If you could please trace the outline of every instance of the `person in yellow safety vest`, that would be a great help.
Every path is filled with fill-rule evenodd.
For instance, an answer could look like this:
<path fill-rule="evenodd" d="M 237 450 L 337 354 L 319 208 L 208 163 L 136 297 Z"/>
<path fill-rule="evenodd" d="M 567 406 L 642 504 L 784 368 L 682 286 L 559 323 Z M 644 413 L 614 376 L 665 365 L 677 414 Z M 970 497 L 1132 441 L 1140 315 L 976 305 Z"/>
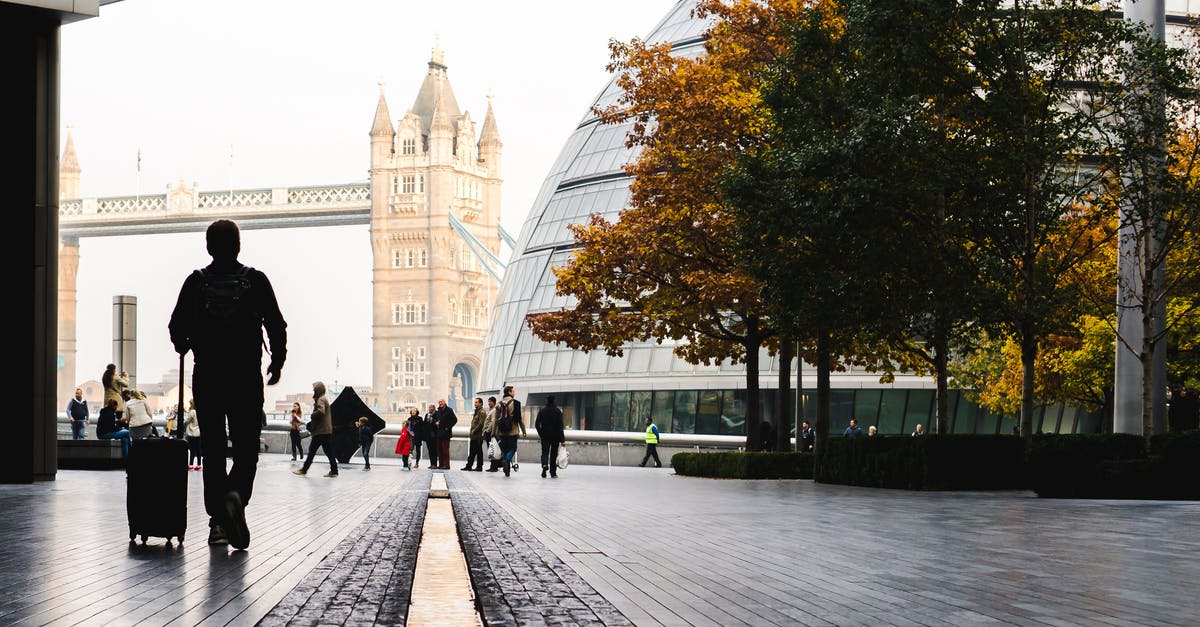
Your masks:
<path fill-rule="evenodd" d="M 655 462 L 655 467 L 661 468 L 662 465 L 656 450 L 660 437 L 659 429 L 653 423 L 650 417 L 645 417 L 646 430 L 645 435 L 646 449 L 646 453 L 642 461 L 639 466 L 644 467 L 650 458 L 653 457 Z"/>

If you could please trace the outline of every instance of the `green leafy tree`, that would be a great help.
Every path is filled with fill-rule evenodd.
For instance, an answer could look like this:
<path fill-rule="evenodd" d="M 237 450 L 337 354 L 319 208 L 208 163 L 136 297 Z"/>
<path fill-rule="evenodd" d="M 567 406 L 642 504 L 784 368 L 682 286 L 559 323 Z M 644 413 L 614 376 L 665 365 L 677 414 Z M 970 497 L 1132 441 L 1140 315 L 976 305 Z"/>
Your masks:
<path fill-rule="evenodd" d="M 759 449 L 759 349 L 776 338 L 775 326 L 760 297 L 761 284 L 739 267 L 733 214 L 717 178 L 738 154 L 759 142 L 771 120 L 763 115 L 759 92 L 762 69 L 779 55 L 780 45 L 771 35 L 778 18 L 770 6 L 744 0 L 727 4 L 714 0 L 700 3 L 698 14 L 717 18 L 707 35 L 705 54 L 697 59 L 673 55 L 668 44 L 650 45 L 640 40 L 611 43 L 613 70 L 624 93 L 617 104 L 597 111 L 604 124 L 633 122 L 627 144 L 640 150 L 638 158 L 625 169 L 633 178 L 629 205 L 613 223 L 595 215 L 587 224 L 572 226 L 578 248 L 567 265 L 556 269 L 558 294 L 574 297 L 573 307 L 529 317 L 528 325 L 539 338 L 585 350 L 600 349 L 617 356 L 629 340 L 676 340 L 675 354 L 692 363 L 711 363 L 725 359 L 746 364 L 746 449 Z"/>

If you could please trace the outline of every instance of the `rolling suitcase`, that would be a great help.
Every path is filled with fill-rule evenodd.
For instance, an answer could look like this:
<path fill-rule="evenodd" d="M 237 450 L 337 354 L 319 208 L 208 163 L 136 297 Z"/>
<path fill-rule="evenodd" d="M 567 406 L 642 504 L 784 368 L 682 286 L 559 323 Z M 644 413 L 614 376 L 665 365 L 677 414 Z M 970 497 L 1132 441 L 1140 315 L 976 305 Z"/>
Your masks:
<path fill-rule="evenodd" d="M 144 545 L 148 536 L 163 537 L 169 541 L 174 536 L 182 544 L 186 530 L 187 472 L 188 447 L 186 442 L 177 438 L 151 438 L 133 440 L 127 462 L 127 508 L 130 542 L 138 535 Z"/>
<path fill-rule="evenodd" d="M 180 354 L 178 412 L 176 418 L 176 428 L 175 437 L 156 437 L 133 440 L 127 462 L 127 510 L 130 542 L 139 536 L 144 545 L 148 536 L 163 537 L 169 542 L 175 536 L 182 545 L 186 528 L 186 521 L 188 445 L 183 437 L 184 430 L 183 389 L 184 357 Z"/>

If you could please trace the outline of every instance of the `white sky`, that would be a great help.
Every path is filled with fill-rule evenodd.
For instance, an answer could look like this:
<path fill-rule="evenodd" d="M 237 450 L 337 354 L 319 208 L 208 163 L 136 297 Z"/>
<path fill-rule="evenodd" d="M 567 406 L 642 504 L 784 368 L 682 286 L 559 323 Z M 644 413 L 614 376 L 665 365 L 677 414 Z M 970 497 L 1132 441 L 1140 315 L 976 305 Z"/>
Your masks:
<path fill-rule="evenodd" d="M 503 142 L 503 226 L 516 236 L 552 161 L 607 79 L 608 40 L 645 36 L 674 4 L 674 0 L 609 0 L 602 3 L 556 0 L 329 1 L 125 0 L 102 8 L 100 17 L 65 26 L 61 32 L 61 121 L 72 128 L 82 172 L 83 197 L 162 193 L 181 178 L 206 190 L 345 183 L 367 180 L 370 127 L 382 79 L 392 118 L 400 118 L 413 102 L 435 42 L 439 38 L 458 105 L 482 123 L 489 89 Z M 280 385 L 267 390 L 267 402 L 288 393 L 309 392 L 313 380 L 369 387 L 371 383 L 371 256 L 366 226 L 243 232 L 242 261 L 269 274 L 289 326 L 289 356 Z M 139 300 L 138 382 L 154 382 L 178 363 L 167 338 L 166 323 L 186 273 L 208 263 L 202 233 L 179 235 L 90 238 L 82 240 L 78 287 L 78 379 L 98 378 L 112 356 L 112 296 L 134 294 Z M 313 306 L 314 298 L 332 301 L 335 316 Z M 136 169 L 139 147 L 142 157 L 140 178 Z"/>

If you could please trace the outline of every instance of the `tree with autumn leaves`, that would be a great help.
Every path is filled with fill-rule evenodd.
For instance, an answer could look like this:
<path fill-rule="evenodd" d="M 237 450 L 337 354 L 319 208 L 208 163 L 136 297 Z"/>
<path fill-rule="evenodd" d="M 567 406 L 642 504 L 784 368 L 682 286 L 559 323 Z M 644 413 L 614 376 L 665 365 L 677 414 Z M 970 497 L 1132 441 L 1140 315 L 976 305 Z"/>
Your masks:
<path fill-rule="evenodd" d="M 595 215 L 588 224 L 572 226 L 578 248 L 568 264 L 555 270 L 558 292 L 576 299 L 572 308 L 530 316 L 527 324 L 539 338 L 585 350 L 601 349 L 618 356 L 630 340 L 675 340 L 675 354 L 691 363 L 714 363 L 725 359 L 746 364 L 746 449 L 759 449 L 759 349 L 775 341 L 778 332 L 761 299 L 762 284 L 739 266 L 735 208 L 727 202 L 718 178 L 742 152 L 761 141 L 770 122 L 759 105 L 759 76 L 781 56 L 783 42 L 774 35 L 789 3 L 721 2 L 701 2 L 697 14 L 716 18 L 700 59 L 672 55 L 670 44 L 651 45 L 639 40 L 612 43 L 610 71 L 619 73 L 618 84 L 625 93 L 615 105 L 595 111 L 605 124 L 631 123 L 627 144 L 640 150 L 638 158 L 624 168 L 633 178 L 630 203 L 613 223 Z"/>

